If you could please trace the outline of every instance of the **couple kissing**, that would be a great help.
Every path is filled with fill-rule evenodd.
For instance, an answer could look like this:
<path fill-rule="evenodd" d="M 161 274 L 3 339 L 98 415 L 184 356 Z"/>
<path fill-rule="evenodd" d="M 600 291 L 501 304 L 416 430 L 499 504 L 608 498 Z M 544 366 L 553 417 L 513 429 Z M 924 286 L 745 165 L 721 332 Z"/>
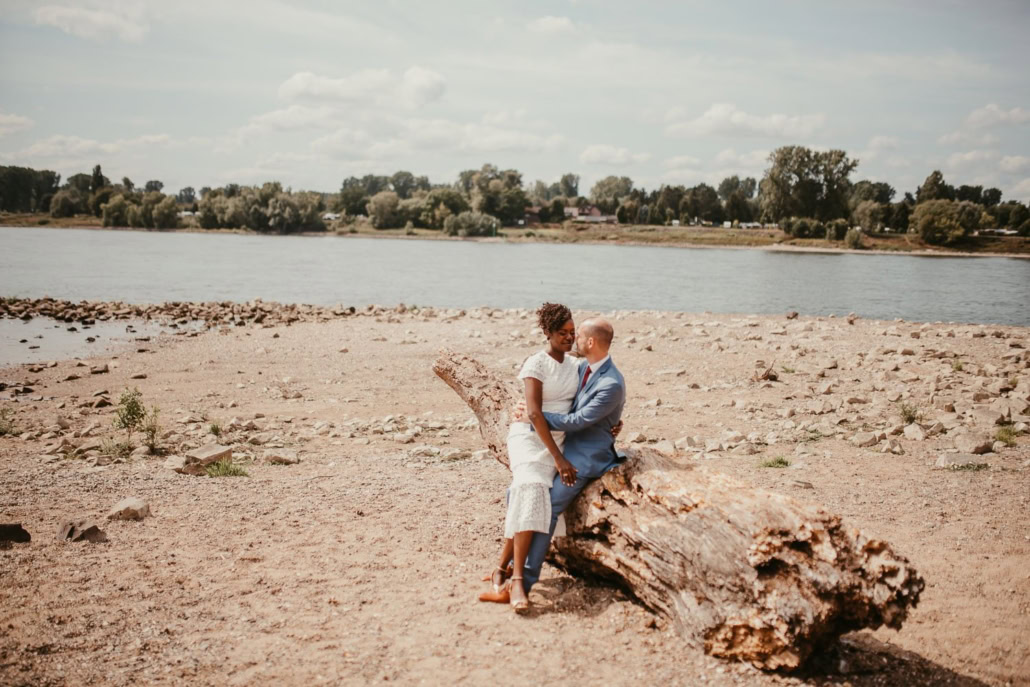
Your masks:
<path fill-rule="evenodd" d="M 504 540 L 496 568 L 488 578 L 493 589 L 480 595 L 480 600 L 508 604 L 519 614 L 529 609 L 528 593 L 537 580 L 561 514 L 585 486 L 620 462 L 613 443 L 622 426 L 621 418 L 626 396 L 625 381 L 608 354 L 615 333 L 611 324 L 603 318 L 588 319 L 576 327 L 570 309 L 563 305 L 545 302 L 537 312 L 539 326 L 547 341 L 546 348 L 527 358 L 518 375 L 524 386 L 525 400 L 515 410 L 506 445 L 513 479 L 507 493 Z M 574 344 L 580 358 L 569 355 Z"/>

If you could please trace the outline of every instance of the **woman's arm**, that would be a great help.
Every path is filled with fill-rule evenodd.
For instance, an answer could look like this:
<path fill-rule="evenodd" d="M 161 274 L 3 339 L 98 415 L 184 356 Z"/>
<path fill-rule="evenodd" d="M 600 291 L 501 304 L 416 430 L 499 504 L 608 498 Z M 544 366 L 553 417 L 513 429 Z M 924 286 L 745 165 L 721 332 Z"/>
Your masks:
<path fill-rule="evenodd" d="M 529 420 L 543 444 L 548 450 L 554 459 L 556 467 L 561 476 L 563 483 L 570 487 L 574 484 L 576 477 L 576 469 L 565 458 L 555 442 L 543 414 L 542 407 L 542 381 L 531 377 L 524 378 L 527 413 Z"/>

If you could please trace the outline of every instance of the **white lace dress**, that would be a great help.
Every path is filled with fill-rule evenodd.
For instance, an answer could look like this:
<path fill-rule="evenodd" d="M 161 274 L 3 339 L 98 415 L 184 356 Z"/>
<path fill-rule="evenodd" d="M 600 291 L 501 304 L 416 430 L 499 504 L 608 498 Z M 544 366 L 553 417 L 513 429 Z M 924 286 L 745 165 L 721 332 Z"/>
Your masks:
<path fill-rule="evenodd" d="M 505 522 L 505 538 L 512 538 L 516 532 L 527 531 L 547 532 L 550 526 L 551 514 L 550 489 L 557 471 L 552 456 L 529 423 L 512 423 L 507 440 L 507 448 L 513 479 L 509 491 L 507 515 Z M 566 355 L 562 363 L 558 363 L 545 351 L 540 351 L 527 359 L 518 375 L 518 379 L 534 378 L 542 381 L 542 409 L 549 412 L 566 413 L 570 412 L 579 382 L 578 369 L 579 359 Z M 563 445 L 564 433 L 552 431 L 552 437 L 560 449 Z"/>

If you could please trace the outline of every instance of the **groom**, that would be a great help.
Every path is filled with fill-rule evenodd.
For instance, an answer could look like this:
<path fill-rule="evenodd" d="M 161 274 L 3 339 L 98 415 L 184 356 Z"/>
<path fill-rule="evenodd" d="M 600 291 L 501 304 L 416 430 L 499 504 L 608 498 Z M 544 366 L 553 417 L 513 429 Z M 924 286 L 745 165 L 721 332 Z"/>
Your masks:
<path fill-rule="evenodd" d="M 579 367 L 579 389 L 574 399 L 571 411 L 566 414 L 543 412 L 549 428 L 566 433 L 563 454 L 575 469 L 575 479 L 571 486 L 564 483 L 561 474 L 556 475 L 550 491 L 552 511 L 549 533 L 535 532 L 524 567 L 523 585 L 527 593 L 538 580 L 559 516 L 588 483 L 604 474 L 618 463 L 612 430 L 620 420 L 626 397 L 625 381 L 608 354 L 614 334 L 613 326 L 601 317 L 584 321 L 578 329 L 576 339 L 578 352 L 586 359 Z"/>

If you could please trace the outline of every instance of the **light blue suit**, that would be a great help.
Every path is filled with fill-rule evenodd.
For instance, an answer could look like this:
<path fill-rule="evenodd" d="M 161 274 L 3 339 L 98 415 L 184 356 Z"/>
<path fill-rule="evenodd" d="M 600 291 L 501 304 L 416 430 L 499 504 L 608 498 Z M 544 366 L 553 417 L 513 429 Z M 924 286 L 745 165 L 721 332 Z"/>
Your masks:
<path fill-rule="evenodd" d="M 534 534 L 524 567 L 523 585 L 527 591 L 537 582 L 554 532 L 558 517 L 590 481 L 599 477 L 616 465 L 618 461 L 611 430 L 620 420 L 626 398 L 625 381 L 610 358 L 588 378 L 585 388 L 582 382 L 588 366 L 584 360 L 579 367 L 580 389 L 574 399 L 571 411 L 566 414 L 543 412 L 550 429 L 566 432 L 563 450 L 564 457 L 577 469 L 577 479 L 573 486 L 563 485 L 560 475 L 555 476 L 551 491 L 552 516 L 549 533 L 538 532 Z"/>

